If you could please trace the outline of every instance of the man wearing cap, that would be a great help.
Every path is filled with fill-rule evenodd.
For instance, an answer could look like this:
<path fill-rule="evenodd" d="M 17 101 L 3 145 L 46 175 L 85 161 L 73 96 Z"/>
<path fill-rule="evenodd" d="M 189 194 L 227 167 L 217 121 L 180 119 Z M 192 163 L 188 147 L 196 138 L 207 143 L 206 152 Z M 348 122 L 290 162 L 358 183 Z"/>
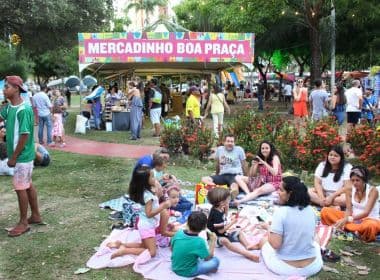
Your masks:
<path fill-rule="evenodd" d="M 47 94 L 47 87 L 45 86 L 41 86 L 41 91 L 35 94 L 32 98 L 33 102 L 33 106 L 37 108 L 39 121 L 38 123 L 39 127 L 38 132 L 38 137 L 39 143 L 43 145 L 44 143 L 43 139 L 44 127 L 46 124 L 47 132 L 47 144 L 50 146 L 54 146 L 54 142 L 52 140 L 52 118 L 51 114 L 52 108 L 53 107 L 49 98 Z"/>
<path fill-rule="evenodd" d="M 190 87 L 190 95 L 188 98 L 186 102 L 186 116 L 189 120 L 193 122 L 201 120 L 200 119 L 200 101 L 201 93 L 199 89 L 195 86 L 191 86 L 193 87 Z"/>
<path fill-rule="evenodd" d="M 13 237 L 21 235 L 31 229 L 28 224 L 35 223 L 41 223 L 41 218 L 38 206 L 37 193 L 35 188 L 32 183 L 33 161 L 35 157 L 34 138 L 34 119 L 32 107 L 25 104 L 20 95 L 21 92 L 25 92 L 22 79 L 18 76 L 7 76 L 5 80 L 4 95 L 11 102 L 0 111 L 0 121 L 6 120 L 6 132 L 8 160 L 8 167 L 14 167 L 13 185 L 17 194 L 20 213 L 20 219 L 17 225 L 8 231 L 8 236 Z M 31 208 L 31 215 L 29 219 L 27 218 L 28 204 Z"/>
<path fill-rule="evenodd" d="M 158 83 L 156 79 L 152 79 L 150 82 L 149 99 L 149 104 L 148 102 L 150 117 L 151 121 L 153 126 L 154 126 L 155 132 L 152 137 L 159 137 L 160 135 L 160 122 L 162 107 L 161 109 L 162 98 L 162 94 L 160 90 L 157 85 Z"/>

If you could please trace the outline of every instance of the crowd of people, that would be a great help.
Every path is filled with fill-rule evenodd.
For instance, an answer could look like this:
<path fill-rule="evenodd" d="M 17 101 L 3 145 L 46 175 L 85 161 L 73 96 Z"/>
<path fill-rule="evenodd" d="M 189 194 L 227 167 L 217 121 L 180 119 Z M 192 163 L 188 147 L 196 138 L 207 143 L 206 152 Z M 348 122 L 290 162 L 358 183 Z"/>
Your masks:
<path fill-rule="evenodd" d="M 181 196 L 179 184 L 176 177 L 164 172 L 170 157 L 168 151 L 163 148 L 138 160 L 134 168 L 128 191 L 130 200 L 141 206 L 136 226 L 141 238 L 141 243 L 131 243 L 113 242 L 107 245 L 116 249 L 111 258 L 115 258 L 128 254 L 139 254 L 147 249 L 152 257 L 157 254 L 156 239 L 158 235 L 169 238 L 172 251 L 172 270 L 180 276 L 193 277 L 202 274 L 217 271 L 220 261 L 215 255 L 215 247 L 225 246 L 229 251 L 239 254 L 252 261 L 258 262 L 260 257 L 251 250 L 260 250 L 265 264 L 273 272 L 282 275 L 312 276 L 322 269 L 325 248 L 321 248 L 315 238 L 316 216 L 311 204 L 321 207 L 321 220 L 323 224 L 333 225 L 337 228 L 355 233 L 361 239 L 368 242 L 374 241 L 380 232 L 379 199 L 378 189 L 370 185 L 368 170 L 362 166 L 351 166 L 345 159 L 345 154 L 341 146 L 331 147 L 325 160 L 317 166 L 314 176 L 314 187 L 308 189 L 300 179 L 294 176 L 283 177 L 280 155 L 273 144 L 265 140 L 260 143 L 256 156 L 249 166 L 243 148 L 235 145 L 235 135 L 228 134 L 223 137 L 223 145 L 217 148 L 215 156 L 215 174 L 201 179 L 206 185 L 215 186 L 208 192 L 207 197 L 212 207 L 208 217 L 203 212 L 193 211 L 187 219 L 187 228 L 183 229 L 171 226 L 168 221 L 173 209 L 192 210 L 192 204 Z M 19 236 L 30 230 L 29 224 L 43 222 L 38 205 L 37 192 L 32 182 L 33 164 L 45 166 L 50 162 L 49 154 L 43 146 L 43 139 L 39 137 L 40 144 L 34 144 L 34 120 L 32 106 L 27 105 L 21 96 L 26 90 L 20 77 L 16 76 L 7 76 L 5 82 L 4 94 L 10 104 L 4 105 L 0 113 L 0 121 L 5 121 L 6 148 L 9 167 L 14 167 L 13 185 L 17 194 L 20 213 L 19 222 L 7 232 L 10 237 Z M 238 218 L 228 218 L 229 208 L 238 206 L 265 194 L 277 194 L 279 207 L 275 210 L 271 224 L 263 222 L 258 225 L 268 233 L 258 244 L 251 244 L 241 230 L 231 230 Z M 53 105 L 44 91 L 32 98 L 32 105 L 38 109 L 39 123 L 47 123 L 51 113 L 61 116 L 65 105 L 63 98 L 56 92 Z M 149 100 L 150 116 L 153 124 L 161 114 L 161 106 L 152 106 L 162 100 L 162 93 L 156 89 L 157 84 L 154 80 L 149 83 L 152 90 Z M 218 88 L 214 87 L 206 111 L 211 110 L 211 114 L 220 114 L 223 108 L 229 109 Z M 129 82 L 129 98 L 136 111 L 134 117 L 140 122 L 142 111 L 142 99 L 136 84 Z M 321 106 L 316 98 L 325 98 L 321 88 L 322 84 L 316 82 L 316 91 L 311 94 L 313 109 Z M 297 102 L 303 102 L 307 93 L 300 82 L 294 92 L 297 97 Z M 186 108 L 190 119 L 197 119 L 199 113 L 192 102 Z M 221 128 L 220 119 L 217 115 L 214 125 L 215 132 L 219 133 Z M 207 241 L 199 237 L 199 233 L 206 228 L 209 232 Z M 133 128 L 132 137 L 138 138 L 140 126 Z M 63 135 L 52 134 L 56 141 L 63 142 Z M 313 119 L 321 117 L 321 112 L 315 109 Z M 196 88 L 190 90 L 195 99 L 199 95 Z M 160 135 L 159 123 L 155 128 L 155 135 Z M 236 199 L 241 190 L 245 195 L 240 199 Z M 31 216 L 27 216 L 29 205 L 31 209 Z M 54 142 L 48 135 L 48 144 Z M 63 117 L 59 116 L 58 121 L 63 122 Z M 304 105 L 300 105 L 300 111 L 304 110 Z M 117 93 L 115 88 L 110 95 Z M 227 188 L 217 187 L 225 184 Z"/>
<path fill-rule="evenodd" d="M 109 246 L 119 248 L 112 257 L 116 257 L 126 254 L 138 254 L 147 248 L 153 258 L 157 252 L 154 241 L 157 235 L 156 227 L 160 229 L 160 233 L 171 238 L 170 244 L 172 252 L 172 270 L 180 276 L 193 277 L 202 274 L 216 272 L 221 261 L 215 254 L 215 247 L 223 247 L 254 262 L 259 262 L 260 256 L 251 250 L 260 250 L 263 261 L 270 271 L 282 275 L 295 275 L 308 277 L 317 273 L 321 270 L 324 260 L 328 260 L 327 252 L 332 253 L 320 246 L 315 234 L 317 219 L 313 205 L 321 208 L 321 220 L 323 224 L 335 226 L 339 230 L 346 230 L 357 234 L 358 238 L 368 242 L 374 241 L 380 232 L 380 224 L 378 190 L 369 184 L 368 170 L 362 166 L 352 167 L 345 159 L 345 154 L 341 146 L 332 146 L 325 160 L 319 164 L 315 171 L 314 188 L 308 188 L 297 176 L 283 176 L 280 156 L 273 144 L 267 141 L 261 143 L 256 157 L 249 167 L 246 161 L 244 149 L 235 145 L 235 135 L 225 135 L 223 146 L 218 147 L 215 156 L 215 175 L 203 177 L 202 182 L 213 187 L 208 191 L 207 200 L 212 206 L 208 216 L 203 212 L 193 211 L 187 219 L 187 227 L 165 230 L 168 226 L 168 209 L 176 206 L 179 202 L 180 193 L 175 193 L 173 197 L 164 195 L 173 185 L 177 187 L 175 181 L 167 185 L 157 181 L 157 174 L 163 170 L 156 167 L 168 161 L 170 157 L 166 149 L 160 149 L 155 154 L 142 157 L 136 163 L 129 189 L 131 199 L 142 205 L 142 219 L 137 225 L 143 243 L 135 244 L 109 244 Z M 237 220 L 236 215 L 229 216 L 229 209 L 255 199 L 259 196 L 274 193 L 278 196 L 277 203 L 279 207 L 275 210 L 271 223 L 262 222 L 257 226 L 268 232 L 259 243 L 251 243 L 243 231 L 233 227 Z M 207 241 L 199 236 L 203 230 L 207 230 Z M 240 191 L 244 192 L 243 199 L 235 198 Z M 224 185 L 228 187 L 220 187 L 216 185 Z"/>
<path fill-rule="evenodd" d="M 296 127 L 303 125 L 308 118 L 310 109 L 312 120 L 319 120 L 329 115 L 334 116 L 339 126 L 341 126 L 347 121 L 347 135 L 358 123 L 368 123 L 373 128 L 377 120 L 376 117 L 380 112 L 380 99 L 376 101 L 373 88 L 370 87 L 364 88 L 360 81 L 355 79 L 351 81 L 350 87 L 346 89 L 342 81 L 335 86 L 334 85 L 332 94 L 327 93 L 325 83 L 320 79 L 314 80 L 314 86 L 309 95 L 303 79 L 298 79 L 293 89 L 288 81 L 285 88 L 286 96 L 292 97 L 288 94 L 292 90 L 293 105 L 292 110 Z"/>

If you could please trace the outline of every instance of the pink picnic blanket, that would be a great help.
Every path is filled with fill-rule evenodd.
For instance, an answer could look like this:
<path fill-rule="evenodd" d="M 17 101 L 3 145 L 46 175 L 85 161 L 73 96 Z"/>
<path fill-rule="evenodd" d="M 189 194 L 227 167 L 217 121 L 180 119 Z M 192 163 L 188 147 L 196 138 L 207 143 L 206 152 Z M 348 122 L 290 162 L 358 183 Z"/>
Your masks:
<path fill-rule="evenodd" d="M 106 246 L 109 241 L 135 242 L 139 242 L 140 239 L 137 231 L 127 229 L 119 230 L 114 229 L 111 233 L 101 244 L 99 250 L 87 261 L 87 266 L 94 269 L 99 269 L 109 267 L 122 267 L 134 263 L 133 270 L 138 273 L 142 274 L 144 278 L 151 279 L 160 279 L 181 280 L 190 278 L 181 277 L 172 272 L 171 267 L 171 253 L 170 248 L 159 248 L 156 257 L 151 258 L 148 249 L 138 256 L 128 255 L 116 258 L 111 260 L 110 255 L 117 249 L 111 249 Z M 213 274 L 199 276 L 196 278 L 205 279 L 215 279 L 222 280 L 233 279 L 237 280 L 254 279 L 287 279 L 286 277 L 282 277 L 274 274 L 268 270 L 263 262 L 255 263 L 239 255 L 233 253 L 224 248 L 216 248 L 215 252 L 215 256 L 221 260 L 220 266 L 218 272 Z M 256 254 L 261 254 L 258 250 Z"/>
<path fill-rule="evenodd" d="M 101 244 L 97 252 L 87 261 L 87 266 L 94 269 L 121 267 L 133 264 L 133 270 L 138 273 L 142 274 L 145 279 L 160 279 L 181 280 L 190 278 L 181 277 L 172 272 L 171 267 L 171 253 L 170 248 L 158 248 L 156 257 L 151 258 L 148 249 L 138 256 L 128 255 L 113 259 L 109 258 L 116 249 L 110 249 L 105 245 L 112 241 L 120 241 L 124 243 L 133 242 L 141 242 L 138 231 L 129 229 L 119 230 L 115 229 L 111 233 Z M 232 279 L 236 280 L 255 279 L 271 280 L 282 279 L 294 280 L 305 279 L 302 277 L 286 277 L 277 275 L 268 270 L 262 260 L 258 263 L 253 262 L 224 248 L 215 248 L 215 256 L 220 259 L 220 266 L 217 273 L 206 275 L 196 276 L 200 279 L 212 279 L 223 280 Z M 237 226 L 246 232 L 251 233 L 248 237 L 252 243 L 258 243 L 263 236 L 263 232 L 250 223 L 248 219 L 240 217 Z M 331 237 L 332 232 L 330 227 L 321 225 L 316 228 L 316 232 L 321 242 L 322 247 L 326 247 Z M 259 255 L 261 251 L 255 251 Z"/>

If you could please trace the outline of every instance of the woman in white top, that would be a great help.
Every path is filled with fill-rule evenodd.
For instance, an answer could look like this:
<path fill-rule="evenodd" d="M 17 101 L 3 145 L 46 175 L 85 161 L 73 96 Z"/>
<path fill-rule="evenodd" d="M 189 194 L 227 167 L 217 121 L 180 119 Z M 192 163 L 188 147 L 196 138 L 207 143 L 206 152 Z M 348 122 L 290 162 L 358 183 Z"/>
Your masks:
<path fill-rule="evenodd" d="M 230 114 L 230 109 L 225 99 L 225 97 L 221 90 L 219 86 L 214 84 L 212 87 L 208 102 L 206 107 L 205 112 L 204 118 L 206 118 L 211 107 L 211 112 L 213 123 L 214 133 L 216 138 L 219 138 L 219 134 L 222 130 L 223 125 L 224 109 L 225 107 L 227 110 L 228 114 Z"/>
<path fill-rule="evenodd" d="M 377 189 L 368 183 L 369 177 L 369 172 L 365 167 L 357 166 L 352 168 L 350 175 L 353 188 L 347 188 L 346 193 L 347 207 L 345 212 L 332 208 L 324 207 L 321 212 L 321 222 L 328 225 L 333 225 L 339 228 L 343 228 L 348 231 L 357 233 L 361 239 L 367 242 L 375 241 L 377 236 L 380 232 L 379 200 L 378 202 L 379 193 Z"/>
<path fill-rule="evenodd" d="M 352 166 L 351 164 L 345 162 L 345 158 L 343 148 L 337 145 L 330 148 L 326 161 L 320 163 L 315 171 L 314 184 L 314 188 L 310 188 L 309 191 L 311 202 L 322 207 L 334 205 L 335 206 L 346 206 L 346 201 L 344 192 L 344 188 L 350 186 L 350 180 L 349 176 Z"/>
<path fill-rule="evenodd" d="M 281 275 L 309 277 L 319 272 L 323 265 L 319 244 L 314 241 L 316 223 L 317 223 L 315 214 L 309 204 L 310 200 L 306 186 L 296 177 L 295 176 L 284 177 L 279 190 L 279 204 L 282 206 L 275 210 L 273 217 L 271 226 L 263 224 L 264 227 L 269 229 L 268 241 L 262 246 L 261 251 L 265 265 L 273 272 Z"/>

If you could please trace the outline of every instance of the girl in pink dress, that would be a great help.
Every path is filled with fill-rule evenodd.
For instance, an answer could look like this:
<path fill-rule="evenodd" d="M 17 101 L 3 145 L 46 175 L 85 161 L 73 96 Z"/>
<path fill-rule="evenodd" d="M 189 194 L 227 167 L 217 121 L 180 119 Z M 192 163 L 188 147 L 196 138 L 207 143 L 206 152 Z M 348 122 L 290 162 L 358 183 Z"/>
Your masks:
<path fill-rule="evenodd" d="M 52 131 L 53 141 L 57 144 L 59 144 L 61 148 L 67 146 L 64 142 L 64 134 L 63 119 L 64 99 L 59 91 L 55 91 L 55 98 L 53 104 L 53 127 Z"/>

